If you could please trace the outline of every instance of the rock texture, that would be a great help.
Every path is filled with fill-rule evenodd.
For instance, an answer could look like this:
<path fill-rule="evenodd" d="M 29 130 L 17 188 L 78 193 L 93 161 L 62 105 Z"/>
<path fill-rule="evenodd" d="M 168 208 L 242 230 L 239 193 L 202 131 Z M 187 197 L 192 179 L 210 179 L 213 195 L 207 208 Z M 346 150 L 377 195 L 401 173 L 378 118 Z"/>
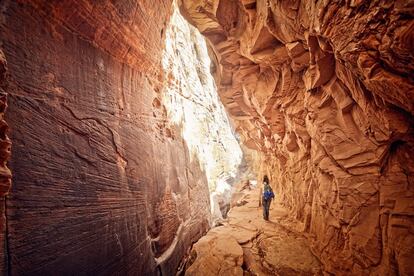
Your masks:
<path fill-rule="evenodd" d="M 8 129 L 8 125 L 4 118 L 5 113 L 7 106 L 7 93 L 4 91 L 7 90 L 8 74 L 7 62 L 2 50 L 0 48 L 0 248 L 6 248 L 6 237 L 7 233 L 6 228 L 5 205 L 5 197 L 8 193 L 11 185 L 11 173 L 6 163 L 9 161 L 11 148 L 11 142 L 7 135 Z M 0 274 L 3 275 L 6 273 L 6 256 L 4 250 L 0 250 Z"/>
<path fill-rule="evenodd" d="M 6 115 L 13 147 L 10 164 L 13 174 L 13 185 L 6 202 L 7 212 L 7 249 L 0 254 L 9 275 L 94 275 L 109 274 L 136 275 L 172 275 L 186 251 L 209 228 L 210 210 L 207 171 L 181 133 L 184 123 L 182 119 L 172 121 L 163 102 L 166 86 L 171 79 L 162 62 L 165 51 L 166 32 L 173 9 L 171 1 L 48 1 L 35 0 L 31 1 L 0 1 L 0 40 L 8 64 L 10 79 L 7 89 L 9 106 Z M 4 96 L 0 94 L 0 133 L 1 167 L 0 197 L 8 191 L 10 173 L 3 165 L 7 158 L 9 143 L 4 134 L 6 126 L 3 120 Z M 0 55 L 0 85 L 3 93 L 4 58 Z M 184 90 L 184 82 L 175 82 L 174 91 L 177 95 Z M 2 247 L 5 219 L 2 214 L 0 228 L 0 243 Z M 218 114 L 223 111 L 211 105 L 209 112 Z M 187 94 L 204 92 L 185 90 Z M 2 199 L 0 211 L 4 212 Z M 215 143 L 227 143 L 219 139 Z"/>
<path fill-rule="evenodd" d="M 210 73 L 211 64 L 205 39 L 196 28 L 192 26 L 182 17 L 177 8 L 175 8 L 166 31 L 166 45 L 162 60 L 164 71 L 167 76 L 163 85 L 163 92 L 159 108 L 164 109 L 171 124 L 179 125 L 180 129 L 169 128 L 171 137 L 182 134 L 190 150 L 190 154 L 199 159 L 201 166 L 206 174 L 211 195 L 210 199 L 213 211 L 220 201 L 217 197 L 222 198 L 226 195 L 230 197 L 231 187 L 228 183 L 239 175 L 239 167 L 243 160 L 243 155 L 239 144 L 235 137 L 227 115 L 223 106 L 219 99 L 213 77 Z M 213 219 L 220 218 L 222 213 L 212 211 Z M 223 186 L 229 187 L 225 190 Z"/>
<path fill-rule="evenodd" d="M 272 203 L 270 214 L 270 221 L 264 221 L 262 217 L 262 210 L 259 206 L 259 197 L 260 189 L 242 190 L 238 205 L 230 210 L 228 220 L 224 225 L 211 230 L 194 245 L 186 265 L 187 267 L 185 275 L 287 275 L 322 275 L 322 270 L 320 262 L 311 252 L 306 239 L 297 233 L 290 230 L 283 225 L 279 223 L 287 214 L 286 210 Z"/>
<path fill-rule="evenodd" d="M 260 152 L 261 173 L 269 174 L 273 185 L 283 203 L 302 224 L 302 230 L 311 234 L 314 242 L 313 250 L 321 259 L 327 271 L 337 275 L 348 274 L 412 275 L 414 252 L 414 185 L 413 181 L 414 165 L 414 146 L 413 124 L 414 104 L 413 55 L 414 11 L 412 1 L 337 1 L 217 0 L 205 1 L 181 0 L 181 13 L 209 39 L 215 64 L 212 68 L 219 88 L 220 97 L 234 121 L 245 145 Z"/>

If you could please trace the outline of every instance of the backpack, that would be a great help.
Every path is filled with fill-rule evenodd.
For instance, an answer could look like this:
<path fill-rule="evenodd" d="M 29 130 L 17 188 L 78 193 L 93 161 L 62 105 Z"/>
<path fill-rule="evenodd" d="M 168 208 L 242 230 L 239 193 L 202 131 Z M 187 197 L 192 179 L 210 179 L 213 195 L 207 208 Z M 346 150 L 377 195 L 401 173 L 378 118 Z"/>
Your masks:
<path fill-rule="evenodd" d="M 266 189 L 265 187 L 265 190 L 263 194 L 263 196 L 265 200 L 269 200 L 274 197 L 274 194 L 271 189 Z"/>

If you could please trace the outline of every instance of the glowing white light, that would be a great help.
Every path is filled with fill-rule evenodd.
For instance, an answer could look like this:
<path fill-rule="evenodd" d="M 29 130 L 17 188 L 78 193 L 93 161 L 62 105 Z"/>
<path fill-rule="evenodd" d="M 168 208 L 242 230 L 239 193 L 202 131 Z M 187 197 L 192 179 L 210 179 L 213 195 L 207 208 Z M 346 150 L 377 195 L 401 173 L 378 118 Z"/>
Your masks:
<path fill-rule="evenodd" d="M 231 186 L 225 181 L 223 179 L 219 179 L 217 183 L 216 192 L 218 192 L 222 194 L 229 193 L 231 192 Z"/>
<path fill-rule="evenodd" d="M 165 53 L 162 60 L 163 70 L 169 74 L 168 83 L 164 89 L 162 101 L 166 108 L 169 120 L 174 124 L 182 126 L 182 136 L 186 142 L 191 152 L 190 159 L 198 158 L 208 178 L 210 194 L 214 192 L 221 194 L 230 193 L 231 186 L 219 179 L 223 173 L 234 177 L 242 158 L 242 152 L 230 126 L 226 112 L 218 97 L 214 80 L 210 73 L 210 62 L 206 42 L 198 30 L 188 24 L 176 8 L 166 32 L 166 44 Z"/>

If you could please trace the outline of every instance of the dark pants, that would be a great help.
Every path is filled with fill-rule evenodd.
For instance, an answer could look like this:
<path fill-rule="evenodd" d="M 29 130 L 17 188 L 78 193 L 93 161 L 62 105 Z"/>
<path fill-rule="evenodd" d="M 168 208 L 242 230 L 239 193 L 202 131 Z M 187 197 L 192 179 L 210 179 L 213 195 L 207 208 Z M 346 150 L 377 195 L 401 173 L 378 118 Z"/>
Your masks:
<path fill-rule="evenodd" d="M 270 207 L 271 199 L 265 200 L 267 199 L 262 198 L 263 212 L 263 217 L 265 220 L 269 220 L 269 211 Z"/>

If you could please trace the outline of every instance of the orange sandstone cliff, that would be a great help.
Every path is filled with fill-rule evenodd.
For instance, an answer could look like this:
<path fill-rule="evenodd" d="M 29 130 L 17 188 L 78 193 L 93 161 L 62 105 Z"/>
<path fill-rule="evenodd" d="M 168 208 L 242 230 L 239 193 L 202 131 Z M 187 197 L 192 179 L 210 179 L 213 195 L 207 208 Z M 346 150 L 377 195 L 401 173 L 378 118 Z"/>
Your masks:
<path fill-rule="evenodd" d="M 412 1 L 304 1 L 252 0 L 204 1 L 182 0 L 179 5 L 184 16 L 206 36 L 212 48 L 212 57 L 216 65 L 213 69 L 222 101 L 233 119 L 245 145 L 260 152 L 261 173 L 269 174 L 280 201 L 290 209 L 292 215 L 302 223 L 302 230 L 310 234 L 314 242 L 313 250 L 321 259 L 327 271 L 337 274 L 366 275 L 370 273 L 385 275 L 412 275 L 414 271 L 412 263 L 414 256 L 414 147 L 413 123 L 414 105 L 414 43 L 414 7 Z"/>
<path fill-rule="evenodd" d="M 204 234 L 210 224 L 209 179 L 199 158 L 195 158 L 181 131 L 183 120 L 174 124 L 171 119 L 172 108 L 165 107 L 162 95 L 168 86 L 169 100 L 183 96 L 196 100 L 200 108 L 219 114 L 213 103 L 205 105 L 200 93 L 189 97 L 185 80 L 177 79 L 181 75 L 174 59 L 164 64 L 166 34 L 174 8 L 170 0 L 112 1 L 5 0 L 0 3 L 0 84 L 0 246 L 0 274 L 97 274 L 172 275 L 191 244 Z M 321 260 L 326 270 L 337 275 L 412 275 L 414 252 L 414 148 L 413 121 L 414 107 L 413 52 L 414 6 L 412 1 L 400 0 L 393 1 L 207 0 L 179 0 L 180 11 L 208 40 L 212 60 L 211 71 L 215 78 L 219 94 L 245 146 L 260 153 L 251 158 L 261 174 L 269 174 L 280 202 L 286 206 L 313 243 L 313 251 Z M 204 88 L 205 74 L 196 63 L 194 71 L 183 65 L 187 77 L 196 71 Z M 169 57 L 177 56 L 185 64 L 177 45 L 175 51 L 167 51 Z M 171 38 L 184 38 L 172 29 Z"/>
<path fill-rule="evenodd" d="M 155 275 L 160 272 L 167 275 L 175 271 L 184 253 L 209 227 L 210 206 L 207 179 L 197 160 L 190 155 L 186 142 L 178 134 L 174 138 L 165 126 L 166 114 L 158 102 L 163 88 L 164 75 L 161 62 L 165 41 L 165 32 L 172 10 L 171 1 L 1 1 L 0 44 L 8 66 L 8 107 L 5 118 L 10 128 L 9 135 L 12 142 L 12 154 L 9 165 L 12 171 L 12 186 L 6 201 L 5 212 L 1 201 L 0 244 L 6 243 L 5 254 L 0 253 L 2 274 L 19 275 L 91 275 L 104 274 Z M 1 196 L 8 189 L 3 175 L 6 169 L 1 167 Z M 0 59 L 0 84 L 3 90 L 3 59 Z M 5 125 L 2 120 L 0 140 L 4 138 Z M 4 99 L 1 94 L 0 110 L 4 112 Z M 4 224 L 7 216 L 7 230 Z M 4 159 L 2 143 L 2 163 Z"/>

